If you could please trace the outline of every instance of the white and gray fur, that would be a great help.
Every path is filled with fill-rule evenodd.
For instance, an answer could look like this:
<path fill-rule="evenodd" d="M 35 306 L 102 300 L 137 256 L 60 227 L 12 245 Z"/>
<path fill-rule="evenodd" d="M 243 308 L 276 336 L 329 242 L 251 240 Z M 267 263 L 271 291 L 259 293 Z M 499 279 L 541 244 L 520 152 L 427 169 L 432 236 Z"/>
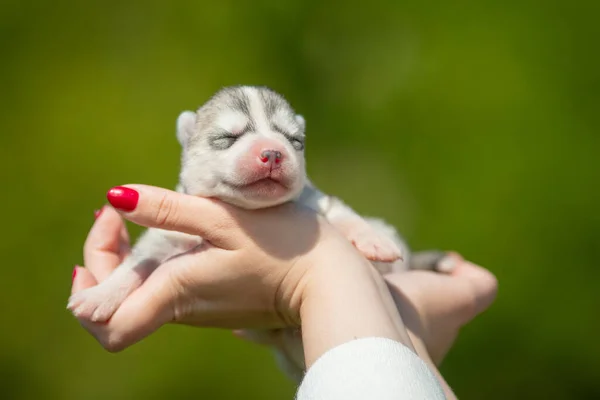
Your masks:
<path fill-rule="evenodd" d="M 334 226 L 338 226 L 348 238 L 383 273 L 407 269 L 410 257 L 408 248 L 395 229 L 379 219 L 361 217 L 339 199 L 322 193 L 306 177 L 304 150 L 306 124 L 304 118 L 296 113 L 283 96 L 266 87 L 236 86 L 221 89 L 195 112 L 185 110 L 177 120 L 177 137 L 182 147 L 181 169 L 177 191 L 197 196 L 214 197 L 243 208 L 256 209 L 293 201 L 301 203 L 324 215 Z M 168 259 L 196 247 L 203 239 L 181 233 L 149 228 L 138 240 L 129 257 L 102 283 L 72 296 L 68 306 L 77 316 L 99 322 L 108 320 L 128 295 L 139 286 L 156 267 Z M 283 145 L 287 153 L 285 162 L 287 193 L 277 199 L 261 198 L 250 198 L 241 194 L 238 188 L 246 182 L 236 172 L 236 160 L 245 155 L 256 140 L 261 138 L 275 139 Z M 281 368 L 294 379 L 300 380 L 304 370 L 304 361 L 301 339 L 291 330 L 284 330 L 276 352 Z M 257 342 L 268 342 L 268 332 L 247 332 Z"/>

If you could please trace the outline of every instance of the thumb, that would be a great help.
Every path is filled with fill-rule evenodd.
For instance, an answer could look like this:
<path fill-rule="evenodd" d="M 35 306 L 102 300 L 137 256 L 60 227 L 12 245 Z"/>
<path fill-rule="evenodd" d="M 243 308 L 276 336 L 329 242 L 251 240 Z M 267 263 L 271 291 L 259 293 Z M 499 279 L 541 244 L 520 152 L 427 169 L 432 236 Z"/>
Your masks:
<path fill-rule="evenodd" d="M 108 191 L 107 198 L 113 207 L 125 218 L 141 226 L 176 231 L 202 237 L 218 247 L 229 248 L 236 239 L 235 230 L 237 209 L 217 200 L 193 196 L 157 187 L 138 184 L 114 187 Z"/>

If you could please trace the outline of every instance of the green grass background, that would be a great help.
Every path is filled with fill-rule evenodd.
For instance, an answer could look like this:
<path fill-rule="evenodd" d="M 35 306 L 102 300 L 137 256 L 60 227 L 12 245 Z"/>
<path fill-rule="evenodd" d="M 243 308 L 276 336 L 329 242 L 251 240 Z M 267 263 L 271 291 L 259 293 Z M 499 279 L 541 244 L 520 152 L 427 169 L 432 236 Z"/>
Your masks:
<path fill-rule="evenodd" d="M 339 195 L 361 213 L 381 216 L 400 228 L 415 249 L 437 248 L 454 249 L 496 273 L 501 287 L 496 304 L 466 328 L 441 369 L 461 399 L 600 399 L 600 347 L 598 339 L 600 206 L 600 102 L 599 1 L 370 1 L 366 2 L 292 1 L 32 1 L 3 0 L 0 7 L 0 156 L 2 228 L 0 363 L 0 399 L 292 399 L 295 388 L 277 370 L 267 351 L 235 340 L 228 332 L 170 326 L 120 354 L 108 354 L 85 332 L 65 309 L 73 264 L 82 262 L 81 246 L 109 187 L 126 183 L 143 183 L 173 188 L 177 178 L 179 149 L 173 133 L 178 112 L 197 107 L 221 86 L 233 84 L 268 85 L 284 94 L 307 120 L 307 164 L 312 179 L 328 193 Z"/>

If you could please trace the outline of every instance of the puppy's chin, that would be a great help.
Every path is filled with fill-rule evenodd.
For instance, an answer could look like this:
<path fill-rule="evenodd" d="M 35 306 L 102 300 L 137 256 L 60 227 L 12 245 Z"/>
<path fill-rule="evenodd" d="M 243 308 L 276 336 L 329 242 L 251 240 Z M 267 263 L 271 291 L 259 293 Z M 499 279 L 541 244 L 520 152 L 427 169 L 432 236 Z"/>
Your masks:
<path fill-rule="evenodd" d="M 297 199 L 304 188 L 306 181 L 306 176 L 305 172 L 292 171 L 295 173 L 278 173 L 262 177 L 258 176 L 240 176 L 240 174 L 219 172 L 205 173 L 203 179 L 189 179 L 202 174 L 192 170 L 184 170 L 180 176 L 180 183 L 186 193 L 193 196 L 212 198 L 246 209 L 258 209 L 276 206 Z"/>
<path fill-rule="evenodd" d="M 284 185 L 279 182 L 266 179 L 247 185 L 234 185 L 224 181 L 217 185 L 214 192 L 210 196 L 244 209 L 258 209 L 276 206 L 296 199 L 302 191 L 304 185 L 302 181 L 300 180 Z"/>
<path fill-rule="evenodd" d="M 265 200 L 254 199 L 247 199 L 236 197 L 232 197 L 230 198 L 222 198 L 221 200 L 238 207 L 243 208 L 249 210 L 254 210 L 272 207 L 285 203 L 291 199 L 282 198 L 275 200 L 270 200 L 264 199 Z"/>

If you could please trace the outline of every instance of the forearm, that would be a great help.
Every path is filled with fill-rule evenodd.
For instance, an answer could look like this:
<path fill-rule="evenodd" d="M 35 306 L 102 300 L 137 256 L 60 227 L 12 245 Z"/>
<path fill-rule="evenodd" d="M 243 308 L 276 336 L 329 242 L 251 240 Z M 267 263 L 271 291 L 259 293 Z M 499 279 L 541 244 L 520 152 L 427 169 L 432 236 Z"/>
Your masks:
<path fill-rule="evenodd" d="M 369 337 L 387 338 L 401 343 L 414 351 L 414 347 L 404 327 L 403 321 L 394 306 L 390 311 L 390 306 L 393 302 L 387 290 L 379 290 L 382 283 L 377 280 L 382 278 L 373 271 L 372 265 L 368 261 L 361 262 L 359 257 L 341 257 L 336 253 L 337 258 L 330 260 L 332 264 L 314 269 L 304 294 L 300 310 L 306 365 L 308 369 L 322 355 L 331 349 L 352 340 Z"/>
<path fill-rule="evenodd" d="M 329 267 L 319 269 L 310 279 L 300 310 L 307 374 L 297 393 L 297 400 L 309 399 L 345 398 L 349 400 L 373 397 L 407 399 L 425 398 L 434 399 L 456 399 L 431 361 L 421 340 L 416 336 L 409 334 L 381 275 L 375 271 L 369 262 L 357 263 L 355 258 L 349 257 L 345 265 L 342 259 L 333 260 Z M 412 337 L 418 342 L 413 344 Z"/>

